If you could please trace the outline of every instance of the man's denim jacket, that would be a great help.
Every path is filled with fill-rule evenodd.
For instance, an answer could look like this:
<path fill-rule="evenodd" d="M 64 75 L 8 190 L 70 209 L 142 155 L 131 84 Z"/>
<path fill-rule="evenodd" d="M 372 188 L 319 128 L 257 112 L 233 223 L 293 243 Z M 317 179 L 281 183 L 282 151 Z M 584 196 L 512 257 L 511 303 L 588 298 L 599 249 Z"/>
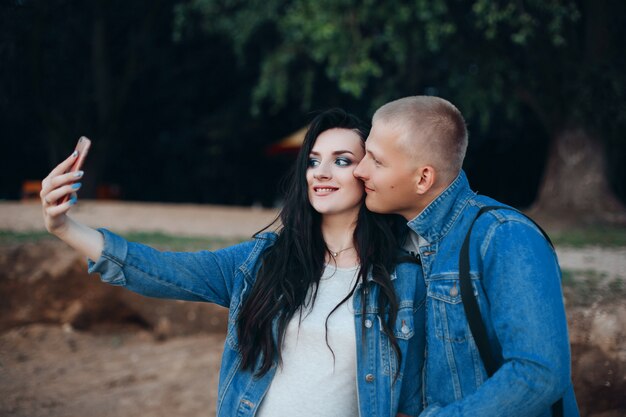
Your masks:
<path fill-rule="evenodd" d="M 561 286 L 560 272 L 555 253 L 535 226 L 521 214 L 509 209 L 490 211 L 480 216 L 473 228 L 470 243 L 470 276 L 492 347 L 503 366 L 488 379 L 467 322 L 461 298 L 459 282 L 459 251 L 469 227 L 481 206 L 503 205 L 492 199 L 476 195 L 470 188 L 465 174 L 461 172 L 454 182 L 419 215 L 408 223 L 409 227 L 428 243 L 419 246 L 423 271 L 427 286 L 427 357 L 423 375 L 425 416 L 550 416 L 550 405 L 563 396 L 565 416 L 579 416 L 571 383 L 569 342 Z"/>
<path fill-rule="evenodd" d="M 253 372 L 240 370 L 241 357 L 239 353 L 236 322 L 241 303 L 251 289 L 260 265 L 260 255 L 275 242 L 276 234 L 265 233 L 248 242 L 212 252 L 208 251 L 185 253 L 160 252 L 145 245 L 130 242 L 104 229 L 99 229 L 104 237 L 104 250 L 98 262 L 89 261 L 89 273 L 98 272 L 104 282 L 125 287 L 144 296 L 214 303 L 229 308 L 229 320 L 219 379 L 217 407 L 217 416 L 254 416 L 276 372 L 276 363 L 263 377 L 255 377 Z M 424 362 L 425 336 L 425 286 L 419 264 L 400 263 L 391 277 L 398 297 L 399 309 L 394 330 L 402 355 L 401 365 L 399 370 L 390 342 L 382 330 L 377 306 L 378 286 L 374 284 L 367 294 L 365 320 L 362 322 L 362 297 L 357 289 L 353 299 L 355 316 L 358 392 L 360 415 L 364 417 L 376 416 L 393 417 L 398 412 L 416 416 L 422 410 L 420 373 Z"/>

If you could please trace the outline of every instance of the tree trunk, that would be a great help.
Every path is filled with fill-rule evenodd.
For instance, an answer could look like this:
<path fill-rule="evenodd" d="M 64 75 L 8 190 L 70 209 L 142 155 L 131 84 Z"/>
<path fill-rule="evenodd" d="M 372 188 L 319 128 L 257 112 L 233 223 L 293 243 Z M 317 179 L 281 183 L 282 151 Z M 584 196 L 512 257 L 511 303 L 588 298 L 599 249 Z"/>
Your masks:
<path fill-rule="evenodd" d="M 626 209 L 611 189 L 606 176 L 606 167 L 605 148 L 603 142 L 594 138 L 582 128 L 574 128 L 558 131 L 553 138 L 549 152 L 547 164 L 543 179 L 540 184 L 538 195 L 531 212 L 540 216 L 567 221 L 567 219 L 579 219 L 585 222 L 626 223 Z"/>

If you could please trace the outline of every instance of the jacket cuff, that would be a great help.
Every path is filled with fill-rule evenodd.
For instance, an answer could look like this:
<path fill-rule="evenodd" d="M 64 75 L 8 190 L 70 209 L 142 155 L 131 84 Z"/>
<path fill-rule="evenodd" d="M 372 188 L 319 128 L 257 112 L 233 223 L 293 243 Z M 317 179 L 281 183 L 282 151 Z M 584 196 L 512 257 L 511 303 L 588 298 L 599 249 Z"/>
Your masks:
<path fill-rule="evenodd" d="M 99 273 L 102 281 L 114 285 L 126 286 L 126 279 L 123 271 L 123 267 L 128 251 L 128 242 L 123 238 L 103 228 L 99 228 L 98 231 L 103 235 L 104 241 L 104 246 L 100 258 L 95 262 L 87 258 L 88 268 L 88 273 Z"/>

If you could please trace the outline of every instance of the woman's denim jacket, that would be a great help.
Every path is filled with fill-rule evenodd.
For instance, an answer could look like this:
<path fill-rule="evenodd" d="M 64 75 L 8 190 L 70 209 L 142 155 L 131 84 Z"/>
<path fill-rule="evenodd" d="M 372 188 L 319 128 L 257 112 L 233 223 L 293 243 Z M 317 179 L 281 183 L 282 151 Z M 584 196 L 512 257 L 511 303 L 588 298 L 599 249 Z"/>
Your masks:
<path fill-rule="evenodd" d="M 475 195 L 470 188 L 465 175 L 462 171 L 455 181 L 418 216 L 408 223 L 408 227 L 428 242 L 419 248 L 427 289 L 427 358 L 423 376 L 425 410 L 421 416 L 550 416 L 550 405 L 564 396 L 565 417 L 579 416 L 570 378 L 570 350 L 561 287 L 560 272 L 555 253 L 535 226 L 524 216 L 510 209 L 491 210 L 479 217 L 472 231 L 470 243 L 470 276 L 492 347 L 499 357 L 501 368 L 488 380 L 467 322 L 461 298 L 459 282 L 459 251 L 470 225 L 481 206 L 503 205 L 489 198 Z"/>
<path fill-rule="evenodd" d="M 251 288 L 260 265 L 260 255 L 277 239 L 274 233 L 263 233 L 251 241 L 216 251 L 203 251 L 192 253 L 161 252 L 144 245 L 130 242 L 104 229 L 100 229 L 105 242 L 101 258 L 96 262 L 89 260 L 89 273 L 98 272 L 104 282 L 125 287 L 144 296 L 214 303 L 229 308 L 229 317 L 227 333 L 220 371 L 217 406 L 217 416 L 254 416 L 275 374 L 276 364 L 263 376 L 255 377 L 252 372 L 240 369 L 240 356 L 238 346 L 236 322 L 241 303 Z M 375 284 L 367 294 L 365 318 L 362 322 L 361 294 L 357 289 L 353 299 L 355 318 L 357 361 L 357 380 L 360 415 L 364 417 L 378 416 L 393 417 L 399 412 L 417 416 L 422 409 L 420 372 L 424 362 L 425 332 L 424 304 L 425 300 L 425 286 L 419 264 L 399 263 L 392 277 L 399 303 L 399 309 L 394 330 L 402 355 L 401 365 L 398 370 L 395 355 L 387 337 L 382 330 L 376 301 L 379 289 Z"/>

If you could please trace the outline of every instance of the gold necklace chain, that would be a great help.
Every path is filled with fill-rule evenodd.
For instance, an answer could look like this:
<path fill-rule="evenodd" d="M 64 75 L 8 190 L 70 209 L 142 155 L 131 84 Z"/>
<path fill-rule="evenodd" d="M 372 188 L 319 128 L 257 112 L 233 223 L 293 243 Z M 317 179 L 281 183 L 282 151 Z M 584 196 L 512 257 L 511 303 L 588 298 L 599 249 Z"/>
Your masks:
<path fill-rule="evenodd" d="M 352 249 L 353 247 L 354 246 L 351 246 L 344 248 L 336 252 L 329 249 L 328 249 L 331 255 L 335 258 L 341 253 L 349 249 Z"/>

